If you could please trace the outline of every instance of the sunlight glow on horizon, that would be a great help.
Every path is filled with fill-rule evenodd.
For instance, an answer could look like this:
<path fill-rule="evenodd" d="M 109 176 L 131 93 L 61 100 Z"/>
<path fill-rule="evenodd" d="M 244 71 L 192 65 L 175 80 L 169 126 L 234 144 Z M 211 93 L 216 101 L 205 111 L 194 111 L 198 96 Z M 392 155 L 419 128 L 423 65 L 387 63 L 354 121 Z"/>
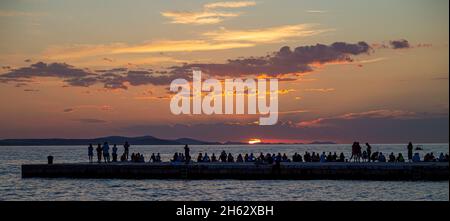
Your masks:
<path fill-rule="evenodd" d="M 262 142 L 261 139 L 253 138 L 249 140 L 248 143 L 251 144 L 257 144 Z"/>

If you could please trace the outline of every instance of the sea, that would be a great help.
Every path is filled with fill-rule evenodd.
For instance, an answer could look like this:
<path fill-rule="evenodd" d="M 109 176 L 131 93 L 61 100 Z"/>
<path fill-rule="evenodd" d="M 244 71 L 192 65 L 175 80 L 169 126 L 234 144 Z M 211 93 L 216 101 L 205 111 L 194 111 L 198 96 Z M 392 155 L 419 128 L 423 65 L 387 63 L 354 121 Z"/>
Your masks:
<path fill-rule="evenodd" d="M 239 201 L 359 201 L 449 201 L 449 181 L 369 181 L 347 180 L 163 180 L 95 179 L 68 179 L 64 178 L 50 179 L 37 178 L 21 179 L 21 164 L 47 163 L 47 155 L 54 155 L 54 163 L 71 163 L 88 162 L 87 146 L 0 146 L 0 201 L 138 201 L 207 201 L 214 200 Z M 303 154 L 306 152 L 343 152 L 349 158 L 352 144 L 325 144 L 317 145 L 303 144 L 301 145 L 190 145 L 191 154 L 194 158 L 199 152 L 218 155 L 223 150 L 230 152 L 234 155 L 241 153 L 285 153 L 291 157 L 295 152 Z M 143 153 L 147 162 L 152 153 L 160 153 L 163 161 L 169 161 L 175 152 L 183 152 L 183 146 L 175 145 L 159 146 L 147 145 L 135 146 L 131 145 L 130 152 Z M 380 151 L 387 155 L 391 153 L 402 153 L 406 158 L 407 154 L 406 144 L 372 144 L 372 151 Z M 441 153 L 449 153 L 449 143 L 443 144 L 414 144 L 424 149 L 418 151 L 422 157 L 427 153 L 432 152 L 437 156 Z M 119 146 L 119 154 L 123 152 L 123 147 Z"/>

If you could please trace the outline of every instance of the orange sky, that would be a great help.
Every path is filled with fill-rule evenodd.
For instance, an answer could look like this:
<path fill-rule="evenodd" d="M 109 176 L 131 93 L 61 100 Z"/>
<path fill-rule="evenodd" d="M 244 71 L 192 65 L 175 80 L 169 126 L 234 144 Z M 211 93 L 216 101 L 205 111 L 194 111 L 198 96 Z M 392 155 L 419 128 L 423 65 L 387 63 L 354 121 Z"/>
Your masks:
<path fill-rule="evenodd" d="M 112 135 L 153 135 L 165 138 L 188 137 L 218 141 L 246 141 L 252 138 L 259 138 L 266 142 L 307 142 L 316 140 L 344 142 L 361 139 L 383 142 L 402 142 L 410 136 L 426 142 L 448 142 L 448 68 L 448 1 L 433 0 L 429 1 L 347 1 L 338 3 L 330 1 L 195 1 L 188 4 L 184 1 L 136 1 L 132 4 L 121 1 L 43 1 L 8 1 L 0 3 L 0 24 L 4 33 L 0 36 L 0 121 L 7 126 L 0 127 L 0 138 L 94 137 Z M 219 78 L 234 77 L 248 78 L 256 74 L 279 78 L 279 122 L 276 126 L 254 128 L 254 123 L 260 115 L 214 115 L 208 116 L 172 115 L 169 108 L 170 96 L 167 89 L 172 78 L 189 77 L 185 72 L 192 66 L 200 66 L 204 72 Z M 221 127 L 230 131 L 220 132 Z M 343 41 L 347 44 L 332 44 Z"/>

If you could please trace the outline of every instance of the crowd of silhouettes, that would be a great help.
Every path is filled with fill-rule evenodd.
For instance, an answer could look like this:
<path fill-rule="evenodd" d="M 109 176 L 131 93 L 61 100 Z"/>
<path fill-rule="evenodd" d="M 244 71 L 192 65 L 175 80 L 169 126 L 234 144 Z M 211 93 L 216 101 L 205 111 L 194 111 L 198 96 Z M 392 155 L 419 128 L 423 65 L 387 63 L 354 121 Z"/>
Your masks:
<path fill-rule="evenodd" d="M 235 162 L 240 163 L 249 162 L 269 164 L 285 162 L 319 162 L 323 163 L 330 162 L 361 162 L 395 162 L 402 163 L 407 161 L 401 153 L 395 154 L 392 152 L 387 156 L 378 151 L 372 152 L 372 147 L 367 143 L 365 144 L 366 148 L 363 152 L 360 142 L 354 142 L 352 146 L 352 150 L 350 158 L 346 159 L 344 153 L 328 152 L 319 153 L 306 151 L 303 155 L 295 152 L 290 159 L 286 153 L 281 154 L 269 153 L 260 153 L 256 156 L 252 153 L 243 155 L 239 153 L 236 157 L 231 153 L 227 153 L 223 150 L 217 157 L 213 152 L 210 156 L 208 153 L 199 153 L 195 162 L 202 163 L 216 162 L 229 163 Z M 413 146 L 411 142 L 407 145 L 408 157 L 408 162 L 449 162 L 449 154 L 440 153 L 439 157 L 435 157 L 433 152 L 426 154 L 422 161 L 419 153 L 413 153 Z M 116 144 L 113 145 L 112 152 L 112 161 L 110 158 L 108 141 L 102 144 L 98 144 L 96 149 L 97 155 L 97 162 L 101 164 L 102 160 L 106 163 L 114 162 L 118 162 L 118 149 Z M 143 154 L 139 153 L 132 153 L 129 161 L 128 157 L 130 144 L 126 141 L 123 146 L 124 150 L 120 158 L 120 162 L 137 162 L 141 163 L 146 162 Z M 187 144 L 184 147 L 184 153 L 175 153 L 170 161 L 176 163 L 191 163 L 190 150 Z M 158 163 L 162 162 L 160 153 L 152 153 L 150 158 L 149 163 Z M 93 163 L 94 151 L 93 144 L 89 144 L 88 151 L 89 162 Z"/>
<path fill-rule="evenodd" d="M 96 149 L 95 150 L 97 154 L 97 162 L 101 164 L 102 160 L 106 163 L 115 162 L 119 161 L 118 160 L 118 148 L 116 144 L 113 145 L 111 156 L 110 156 L 109 152 L 110 148 L 108 142 L 104 142 L 103 145 L 99 143 Z M 120 161 L 128 161 L 128 156 L 129 146 L 130 146 L 128 142 L 124 142 L 126 143 L 122 146 L 124 147 L 124 152 L 120 158 Z M 92 144 L 89 144 L 88 149 L 88 153 L 89 163 L 93 163 L 94 152 L 94 148 Z"/>

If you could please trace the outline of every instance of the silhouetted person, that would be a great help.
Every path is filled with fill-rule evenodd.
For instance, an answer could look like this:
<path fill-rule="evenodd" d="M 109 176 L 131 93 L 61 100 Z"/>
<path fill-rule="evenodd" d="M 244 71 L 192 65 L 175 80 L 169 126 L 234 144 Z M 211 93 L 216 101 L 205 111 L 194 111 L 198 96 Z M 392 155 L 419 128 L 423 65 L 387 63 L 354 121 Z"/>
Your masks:
<path fill-rule="evenodd" d="M 391 152 L 390 156 L 389 154 L 389 158 L 388 162 L 395 162 L 396 160 L 395 156 L 393 152 Z"/>
<path fill-rule="evenodd" d="M 92 145 L 93 144 L 89 144 L 88 150 L 88 154 L 89 162 L 92 163 L 93 161 L 93 150 L 94 152 L 93 148 L 94 149 Z"/>
<path fill-rule="evenodd" d="M 243 158 L 241 154 L 240 153 L 237 157 L 236 162 L 240 163 L 244 162 Z"/>
<path fill-rule="evenodd" d="M 126 162 L 127 161 L 125 153 L 123 153 L 120 158 L 121 163 L 122 162 Z"/>
<path fill-rule="evenodd" d="M 179 154 L 176 152 L 173 157 L 172 163 L 173 162 L 179 162 Z"/>
<path fill-rule="evenodd" d="M 103 156 L 105 163 L 109 163 L 110 161 L 109 150 L 109 146 L 107 142 L 104 142 L 102 149 L 103 153 Z"/>
<path fill-rule="evenodd" d="M 203 162 L 210 162 L 210 159 L 207 153 L 205 153 L 203 157 Z"/>
<path fill-rule="evenodd" d="M 345 162 L 345 155 L 341 152 L 340 156 L 339 157 L 339 162 Z"/>
<path fill-rule="evenodd" d="M 333 156 L 331 152 L 330 151 L 326 158 L 327 163 L 328 162 L 332 162 L 333 161 L 332 157 L 333 159 Z"/>
<path fill-rule="evenodd" d="M 117 155 L 118 157 L 117 152 L 118 149 L 116 144 L 114 144 L 112 150 L 112 162 L 117 162 Z"/>
<path fill-rule="evenodd" d="M 419 153 L 415 153 L 412 159 L 412 162 L 420 162 L 421 158 L 420 160 L 420 156 Z"/>
<path fill-rule="evenodd" d="M 217 162 L 217 158 L 214 153 L 213 153 L 211 157 L 211 162 Z"/>
<path fill-rule="evenodd" d="M 379 152 L 375 152 L 371 154 L 373 155 L 370 157 L 372 162 L 376 162 L 378 159 Z"/>
<path fill-rule="evenodd" d="M 129 144 L 127 140 L 123 146 L 124 148 L 124 153 L 126 157 L 126 160 L 130 159 L 129 158 L 129 149 L 130 145 Z"/>
<path fill-rule="evenodd" d="M 323 163 L 327 161 L 327 158 L 324 151 L 320 156 L 320 162 Z"/>
<path fill-rule="evenodd" d="M 366 145 L 366 150 L 368 158 L 368 162 L 372 161 L 371 160 L 370 157 L 371 159 L 372 149 L 372 148 L 369 143 L 364 144 Z"/>
<path fill-rule="evenodd" d="M 220 161 L 223 162 L 227 162 L 227 156 L 225 151 L 222 151 L 220 156 L 219 157 Z"/>
<path fill-rule="evenodd" d="M 157 163 L 161 162 L 161 158 L 160 153 L 157 153 L 156 158 L 156 162 L 159 162 Z"/>
<path fill-rule="evenodd" d="M 234 158 L 231 153 L 229 153 L 227 158 L 227 162 L 234 162 Z"/>
<path fill-rule="evenodd" d="M 405 162 L 405 161 L 403 156 L 400 152 L 397 157 L 396 161 L 401 163 Z"/>
<path fill-rule="evenodd" d="M 378 156 L 378 162 L 386 162 L 386 159 L 384 155 L 380 152 Z"/>
<path fill-rule="evenodd" d="M 184 148 L 185 154 L 184 153 L 185 157 L 185 162 L 188 163 L 189 163 L 190 159 L 190 150 L 187 144 L 186 144 Z"/>
<path fill-rule="evenodd" d="M 101 144 L 98 144 L 97 148 L 96 149 L 98 161 L 98 163 L 101 163 L 102 157 L 102 149 Z"/>
<path fill-rule="evenodd" d="M 413 153 L 413 146 L 411 142 L 410 141 L 407 147 L 408 153 L 408 161 L 410 162 L 412 161 Z"/>
<path fill-rule="evenodd" d="M 197 158 L 197 162 L 203 162 L 203 158 L 202 153 L 199 153 L 199 154 Z"/>

